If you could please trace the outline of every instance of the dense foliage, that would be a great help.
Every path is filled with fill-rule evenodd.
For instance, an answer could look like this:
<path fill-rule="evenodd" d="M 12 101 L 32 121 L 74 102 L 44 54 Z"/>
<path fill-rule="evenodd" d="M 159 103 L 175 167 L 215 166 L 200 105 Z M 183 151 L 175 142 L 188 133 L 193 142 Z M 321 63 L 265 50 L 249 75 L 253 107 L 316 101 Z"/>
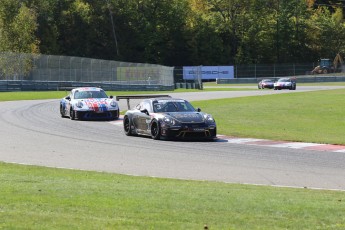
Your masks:
<path fill-rule="evenodd" d="M 345 49 L 345 26 L 343 14 L 344 1 L 318 0 L 203 0 L 45 0 L 0 0 L 0 51 L 6 51 L 87 57 L 132 62 L 157 63 L 171 66 L 188 65 L 214 65 L 264 63 L 284 63 L 313 62 L 322 57 L 334 58 L 337 53 L 343 53 Z"/>

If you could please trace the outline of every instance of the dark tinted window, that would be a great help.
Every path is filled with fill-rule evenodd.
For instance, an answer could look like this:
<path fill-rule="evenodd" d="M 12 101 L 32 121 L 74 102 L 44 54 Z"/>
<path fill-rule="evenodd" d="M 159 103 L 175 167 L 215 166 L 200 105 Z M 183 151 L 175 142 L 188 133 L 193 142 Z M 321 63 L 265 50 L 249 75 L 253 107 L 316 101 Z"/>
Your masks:
<path fill-rule="evenodd" d="M 74 97 L 75 99 L 79 99 L 96 98 L 107 98 L 107 97 L 106 93 L 102 90 L 100 91 L 76 91 Z"/>
<path fill-rule="evenodd" d="M 188 102 L 183 100 L 159 100 L 161 101 L 157 101 L 153 102 L 153 108 L 154 112 L 158 113 L 163 112 L 161 113 L 168 112 L 195 112 L 195 108 Z"/>

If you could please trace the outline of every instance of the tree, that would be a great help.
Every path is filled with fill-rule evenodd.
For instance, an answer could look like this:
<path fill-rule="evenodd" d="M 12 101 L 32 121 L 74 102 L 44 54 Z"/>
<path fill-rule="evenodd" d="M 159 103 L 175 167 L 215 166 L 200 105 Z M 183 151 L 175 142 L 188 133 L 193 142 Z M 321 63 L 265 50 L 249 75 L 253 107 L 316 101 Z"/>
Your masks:
<path fill-rule="evenodd" d="M 25 53 L 39 53 L 39 47 L 38 49 L 39 42 L 35 35 L 37 28 L 37 15 L 34 10 L 29 8 L 22 3 L 18 3 L 18 1 L 14 0 L 2 0 L 0 3 L 0 51 L 22 52 Z"/>
<path fill-rule="evenodd" d="M 335 13 L 333 14 L 325 7 L 321 7 L 314 11 L 311 18 L 310 25 L 311 31 L 314 33 L 310 33 L 310 37 L 312 46 L 312 50 L 316 53 L 317 58 L 323 57 L 332 58 L 338 53 L 344 53 L 345 49 L 345 25 L 343 19 L 342 9 L 340 8 L 335 10 Z"/>

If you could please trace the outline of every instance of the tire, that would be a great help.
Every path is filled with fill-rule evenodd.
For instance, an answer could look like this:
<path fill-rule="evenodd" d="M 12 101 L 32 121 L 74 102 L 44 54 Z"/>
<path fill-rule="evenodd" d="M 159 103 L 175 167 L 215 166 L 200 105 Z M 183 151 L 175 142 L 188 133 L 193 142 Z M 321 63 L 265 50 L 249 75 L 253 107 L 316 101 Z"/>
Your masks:
<path fill-rule="evenodd" d="M 71 120 L 75 120 L 76 116 L 75 117 L 75 112 L 72 106 L 70 109 L 70 118 Z"/>
<path fill-rule="evenodd" d="M 60 105 L 60 114 L 63 119 L 65 116 L 65 110 L 64 110 L 62 105 Z"/>
<path fill-rule="evenodd" d="M 127 136 L 131 136 L 133 135 L 132 132 L 131 122 L 128 116 L 125 116 L 123 122 L 123 126 L 125 135 Z"/>
<path fill-rule="evenodd" d="M 111 118 L 110 116 L 109 120 L 118 120 L 120 112 L 118 109 L 116 112 L 111 112 Z"/>
<path fill-rule="evenodd" d="M 160 131 L 160 125 L 158 121 L 156 120 L 154 120 L 151 125 L 151 137 L 155 140 L 159 140 L 161 138 Z"/>
<path fill-rule="evenodd" d="M 118 108 L 117 112 L 117 116 L 115 116 L 115 120 L 118 120 L 120 115 L 120 110 Z"/>

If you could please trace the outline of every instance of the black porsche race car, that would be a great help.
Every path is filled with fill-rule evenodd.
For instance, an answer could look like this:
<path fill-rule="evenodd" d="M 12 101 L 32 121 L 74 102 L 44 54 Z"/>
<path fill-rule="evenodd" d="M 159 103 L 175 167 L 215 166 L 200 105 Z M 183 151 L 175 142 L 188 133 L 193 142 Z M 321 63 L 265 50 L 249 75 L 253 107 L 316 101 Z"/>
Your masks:
<path fill-rule="evenodd" d="M 153 98 L 145 99 L 133 109 L 126 112 L 124 116 L 123 123 L 124 131 L 127 136 L 134 135 L 143 135 L 150 136 L 154 139 L 215 139 L 217 134 L 216 123 L 212 116 L 203 112 L 199 109 L 195 109 L 188 101 L 181 99 L 170 98 Z"/>

